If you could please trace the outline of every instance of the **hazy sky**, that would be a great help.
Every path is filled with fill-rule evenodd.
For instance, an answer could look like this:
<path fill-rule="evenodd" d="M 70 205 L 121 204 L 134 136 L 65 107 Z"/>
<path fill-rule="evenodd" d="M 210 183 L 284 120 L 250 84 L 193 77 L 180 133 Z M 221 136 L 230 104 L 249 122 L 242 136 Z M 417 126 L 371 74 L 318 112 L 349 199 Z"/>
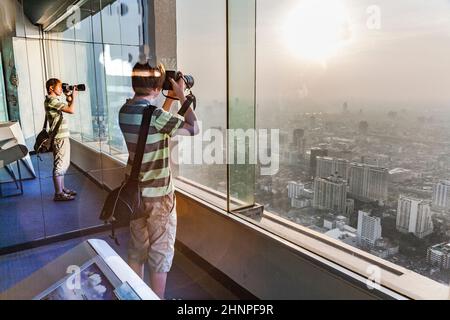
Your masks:
<path fill-rule="evenodd" d="M 304 103 L 330 101 L 349 101 L 369 104 L 379 101 L 394 103 L 403 102 L 411 105 L 436 104 L 445 104 L 450 107 L 450 0 L 257 0 L 257 77 L 258 103 L 262 104 L 270 98 L 285 102 L 288 95 Z M 179 59 L 180 64 L 196 73 L 201 91 L 206 90 L 205 96 L 224 97 L 225 43 L 225 0 L 177 0 Z M 366 24 L 377 15 L 366 10 L 373 5 L 377 5 L 380 11 L 380 29 L 369 29 Z M 289 25 L 299 30 L 286 32 L 293 15 L 295 23 Z M 342 39 L 331 38 L 335 33 L 342 34 Z M 216 81 L 216 85 L 211 89 L 211 81 Z"/>

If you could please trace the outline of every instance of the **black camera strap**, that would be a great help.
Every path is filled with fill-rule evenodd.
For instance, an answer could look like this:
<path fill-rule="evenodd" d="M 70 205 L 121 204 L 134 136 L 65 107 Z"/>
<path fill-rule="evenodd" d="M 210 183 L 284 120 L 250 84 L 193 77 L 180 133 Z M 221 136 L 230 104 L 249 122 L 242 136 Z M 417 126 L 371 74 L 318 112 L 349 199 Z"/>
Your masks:
<path fill-rule="evenodd" d="M 179 115 L 184 116 L 191 104 L 193 105 L 193 108 L 195 111 L 196 107 L 196 98 L 191 92 L 190 94 L 186 96 L 186 100 L 183 104 L 178 113 Z"/>
<path fill-rule="evenodd" d="M 132 170 L 130 176 L 130 181 L 139 182 L 139 175 L 143 159 L 143 156 L 145 152 L 145 147 L 147 140 L 151 118 L 152 113 L 153 113 L 156 107 L 149 105 L 145 107 L 143 112 L 143 116 L 140 128 L 137 144 L 133 161 Z"/>

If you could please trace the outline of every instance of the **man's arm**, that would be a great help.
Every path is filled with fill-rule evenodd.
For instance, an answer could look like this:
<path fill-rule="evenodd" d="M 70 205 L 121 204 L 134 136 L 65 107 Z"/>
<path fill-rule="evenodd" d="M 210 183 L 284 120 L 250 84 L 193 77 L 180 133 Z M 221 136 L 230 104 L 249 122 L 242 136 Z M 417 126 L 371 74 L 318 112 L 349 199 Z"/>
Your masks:
<path fill-rule="evenodd" d="M 198 120 L 194 110 L 193 110 L 191 105 L 188 109 L 184 115 L 184 122 L 183 126 L 178 129 L 174 135 L 191 136 L 197 135 L 199 132 Z M 168 96 L 173 97 L 178 97 L 182 106 L 186 99 L 184 92 L 185 88 L 185 82 L 181 79 L 177 82 L 170 78 L 173 87 L 173 91 L 169 91 Z M 167 97 L 162 108 L 166 111 L 169 111 L 171 107 L 174 100 Z"/>
<path fill-rule="evenodd" d="M 67 105 L 60 109 L 61 111 L 66 113 L 73 114 L 75 113 L 75 97 L 77 93 L 77 92 L 75 89 L 72 94 L 73 95 L 67 96 L 66 101 L 67 99 Z"/>
<path fill-rule="evenodd" d="M 189 136 L 193 136 L 199 134 L 199 131 L 198 120 L 194 110 L 193 111 L 192 106 L 190 106 L 186 112 L 184 116 L 185 120 L 183 126 L 176 131 L 175 135 Z"/>

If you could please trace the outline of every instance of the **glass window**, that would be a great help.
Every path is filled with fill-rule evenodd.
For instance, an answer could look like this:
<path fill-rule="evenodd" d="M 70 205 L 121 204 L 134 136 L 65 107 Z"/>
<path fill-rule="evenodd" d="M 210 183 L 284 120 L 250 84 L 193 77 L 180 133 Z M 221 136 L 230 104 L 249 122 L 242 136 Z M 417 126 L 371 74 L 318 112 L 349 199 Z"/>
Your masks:
<path fill-rule="evenodd" d="M 252 0 L 248 1 L 230 0 L 228 4 L 228 84 L 229 90 L 228 97 L 229 105 L 228 112 L 229 122 L 228 126 L 229 132 L 228 136 L 229 184 L 229 195 L 231 200 L 229 210 L 234 210 L 254 205 L 256 159 L 254 159 L 256 142 L 255 127 L 255 32 L 255 15 L 256 1 Z"/>
<path fill-rule="evenodd" d="M 102 35 L 101 16 L 101 12 L 98 12 L 91 17 L 92 21 L 92 26 L 93 26 L 92 30 L 93 34 L 93 41 L 96 43 L 102 43 Z"/>
<path fill-rule="evenodd" d="M 34 140 L 36 132 L 41 129 L 44 118 L 44 111 L 42 105 L 44 98 L 43 71 L 41 61 L 41 55 L 42 51 L 40 41 L 36 39 L 17 38 L 13 38 L 13 43 L 15 64 L 18 80 L 18 101 L 20 113 L 20 121 L 27 147 L 31 150 L 34 144 Z"/>
<path fill-rule="evenodd" d="M 80 7 L 79 16 L 79 21 L 73 21 L 74 26 L 75 38 L 78 41 L 92 42 L 93 40 L 92 18 L 91 17 L 91 1 L 88 1 L 87 3 Z"/>
<path fill-rule="evenodd" d="M 0 60 L 0 121 L 7 121 L 8 119 L 7 106 L 6 102 L 5 85 L 4 78 L 3 67 L 1 59 Z"/>
<path fill-rule="evenodd" d="M 306 0 L 302 1 L 285 0 L 279 1 L 257 0 L 257 127 L 280 129 L 280 168 L 276 174 L 269 176 L 258 175 L 256 201 L 266 204 L 266 209 L 294 222 L 305 226 L 445 284 L 449 284 L 449 267 L 442 257 L 447 255 L 450 232 L 448 185 L 450 150 L 448 144 L 450 118 L 448 112 L 450 74 L 449 1 L 428 1 L 425 7 L 421 1 L 372 1 L 349 0 L 345 1 Z"/>
<path fill-rule="evenodd" d="M 102 184 L 113 186 L 122 170 L 128 155 L 118 123 L 118 113 L 120 108 L 133 93 L 131 86 L 131 69 L 138 60 L 140 47 L 143 41 L 142 34 L 143 16 L 142 1 L 106 1 L 83 1 L 81 7 L 57 24 L 43 36 L 21 11 L 16 21 L 18 33 L 11 43 L 11 58 L 5 66 L 9 75 L 16 69 L 18 81 L 18 102 L 20 114 L 20 122 L 28 149 L 32 150 L 36 135 L 42 128 L 45 112 L 43 104 L 46 93 L 45 83 L 48 78 L 57 78 L 71 85 L 86 84 L 86 91 L 78 93 L 74 114 L 63 114 L 68 121 L 72 148 L 71 159 L 72 163 L 65 175 L 65 187 L 77 190 L 83 198 L 84 206 L 75 201 L 63 207 L 65 218 L 61 220 L 61 209 L 53 202 L 54 192 L 52 175 L 53 161 L 51 152 L 41 155 L 42 162 L 35 155 L 31 156 L 35 175 L 24 167 L 21 173 L 26 174 L 24 185 L 25 192 L 22 196 L 0 200 L 1 207 L 14 213 L 7 222 L 8 230 L 0 230 L 0 247 L 21 243 L 98 225 L 98 213 L 101 209 L 106 192 L 86 177 L 86 173 Z M 7 114 L 4 83 L 1 76 L 0 91 L 0 121 L 7 120 Z M 11 188 L 14 192 L 15 183 L 4 182 L 12 173 L 0 172 L 2 192 L 8 195 Z M 8 77 L 11 92 L 15 91 L 13 77 Z M 103 153 L 109 154 L 120 161 L 115 162 Z M 92 210 L 86 210 L 85 204 Z"/>
<path fill-rule="evenodd" d="M 94 69 L 94 57 L 93 44 L 89 43 L 75 43 L 75 49 L 76 59 L 75 61 L 77 73 L 77 82 L 72 84 L 86 84 L 86 92 L 78 92 L 78 113 L 81 119 L 80 124 L 82 139 L 83 142 L 98 142 L 98 137 L 94 131 L 94 127 L 96 123 L 95 116 L 97 112 L 96 81 L 95 74 L 97 70 Z M 100 146 L 94 145 L 98 148 Z"/>
<path fill-rule="evenodd" d="M 143 13 L 142 2 L 141 0 L 121 0 L 119 8 L 120 23 L 121 43 L 125 45 L 138 45 L 142 44 L 143 40 L 143 23 L 142 17 Z"/>
<path fill-rule="evenodd" d="M 120 1 L 116 1 L 111 4 L 105 6 L 101 12 L 101 18 L 102 28 L 103 42 L 109 44 L 115 44 L 119 45 L 122 43 L 121 36 L 121 31 L 120 16 L 122 12 L 121 5 Z"/>
<path fill-rule="evenodd" d="M 225 145 L 226 141 L 227 114 L 226 109 L 227 96 L 226 71 L 226 6 L 225 1 L 191 0 L 177 0 L 177 57 L 178 69 L 187 74 L 193 75 L 195 79 L 195 84 L 193 91 L 197 98 L 197 107 L 196 111 L 201 127 L 201 133 L 195 137 L 178 137 L 178 148 L 179 176 L 219 192 L 226 196 L 227 192 L 226 151 Z M 168 67 L 175 67 L 169 61 L 165 61 Z M 204 55 L 206 49 L 209 53 Z"/>
<path fill-rule="evenodd" d="M 117 45 L 104 44 L 103 62 L 106 76 L 106 88 L 108 108 L 107 112 L 108 118 L 109 153 L 116 154 L 127 153 L 125 142 L 118 123 L 118 116 L 120 109 L 128 98 L 132 97 L 133 93 L 131 86 L 131 70 L 138 56 L 136 48 Z"/>

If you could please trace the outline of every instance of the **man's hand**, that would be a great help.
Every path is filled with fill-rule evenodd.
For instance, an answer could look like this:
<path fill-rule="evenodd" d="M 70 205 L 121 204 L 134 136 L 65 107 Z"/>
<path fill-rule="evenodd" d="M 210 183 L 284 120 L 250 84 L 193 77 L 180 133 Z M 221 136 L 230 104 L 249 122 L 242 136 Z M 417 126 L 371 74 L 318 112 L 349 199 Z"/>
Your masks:
<path fill-rule="evenodd" d="M 67 96 L 66 94 L 66 100 L 68 103 L 72 103 L 77 95 L 78 93 L 78 91 L 76 90 L 71 91 Z"/>
<path fill-rule="evenodd" d="M 169 91 L 170 96 L 175 96 L 179 99 L 181 104 L 182 104 L 186 101 L 185 92 L 186 86 L 184 80 L 181 78 L 176 82 L 174 79 L 170 78 L 170 81 L 172 85 L 173 89 L 174 90 Z"/>

